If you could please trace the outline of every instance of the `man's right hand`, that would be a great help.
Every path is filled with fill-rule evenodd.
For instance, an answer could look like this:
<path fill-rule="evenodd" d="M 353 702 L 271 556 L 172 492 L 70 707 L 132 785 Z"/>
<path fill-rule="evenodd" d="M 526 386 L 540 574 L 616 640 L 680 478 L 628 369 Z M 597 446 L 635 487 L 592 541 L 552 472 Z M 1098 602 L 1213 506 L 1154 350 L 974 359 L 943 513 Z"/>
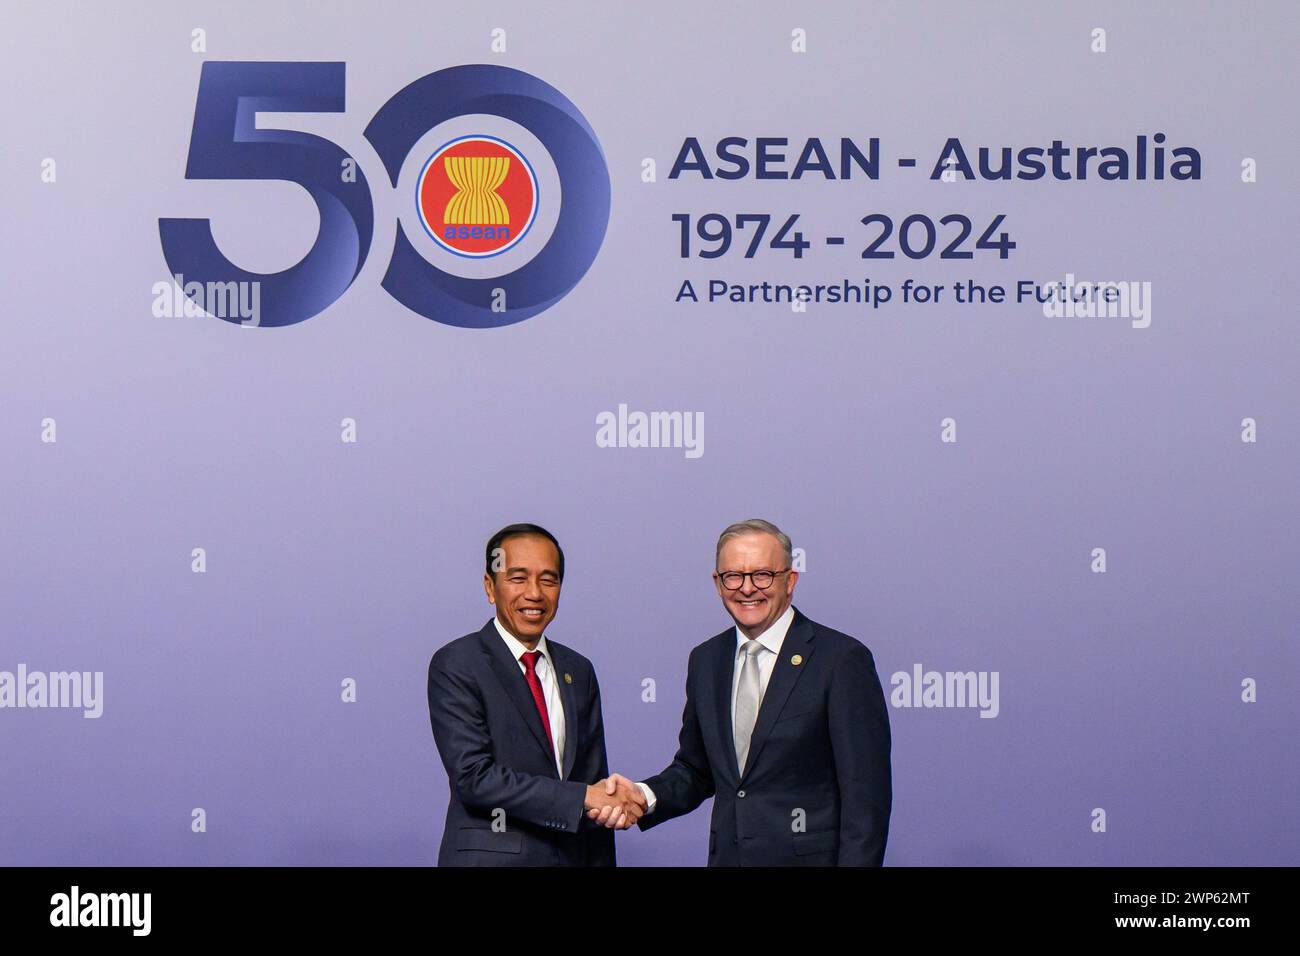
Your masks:
<path fill-rule="evenodd" d="M 617 829 L 627 829 L 634 825 L 646 811 L 646 799 L 638 786 L 617 774 L 588 786 L 585 807 L 589 818 L 600 825 Z"/>
<path fill-rule="evenodd" d="M 610 828 L 627 829 L 634 825 L 647 811 L 646 799 L 640 787 L 616 772 L 588 789 L 599 789 L 602 802 L 595 804 L 588 802 L 588 817 L 594 822 Z"/>

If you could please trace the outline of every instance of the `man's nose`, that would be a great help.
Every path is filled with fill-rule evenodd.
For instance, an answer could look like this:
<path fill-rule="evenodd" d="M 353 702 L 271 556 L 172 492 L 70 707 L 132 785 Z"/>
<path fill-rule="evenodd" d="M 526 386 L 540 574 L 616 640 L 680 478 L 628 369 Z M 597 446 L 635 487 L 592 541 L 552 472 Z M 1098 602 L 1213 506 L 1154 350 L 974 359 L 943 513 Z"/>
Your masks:
<path fill-rule="evenodd" d="M 542 601 L 542 593 L 540 588 L 540 584 L 536 579 L 531 579 L 526 583 L 524 594 L 525 599 L 538 601 Z"/>

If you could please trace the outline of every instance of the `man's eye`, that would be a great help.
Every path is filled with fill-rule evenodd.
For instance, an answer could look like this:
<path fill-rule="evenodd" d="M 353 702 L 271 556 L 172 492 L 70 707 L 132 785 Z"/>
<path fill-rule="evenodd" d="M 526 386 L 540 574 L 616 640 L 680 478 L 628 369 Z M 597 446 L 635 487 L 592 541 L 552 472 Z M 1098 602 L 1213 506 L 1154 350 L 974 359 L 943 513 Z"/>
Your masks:
<path fill-rule="evenodd" d="M 525 583 L 526 579 L 520 576 L 513 576 L 508 579 L 511 583 L 520 584 Z"/>

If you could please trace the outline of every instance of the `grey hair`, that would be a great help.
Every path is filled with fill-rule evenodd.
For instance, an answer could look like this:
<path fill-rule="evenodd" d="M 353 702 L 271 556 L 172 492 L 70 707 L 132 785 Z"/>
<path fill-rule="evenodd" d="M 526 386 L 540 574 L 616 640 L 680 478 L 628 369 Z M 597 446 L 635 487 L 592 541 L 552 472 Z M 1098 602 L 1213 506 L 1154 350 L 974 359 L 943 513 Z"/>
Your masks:
<path fill-rule="evenodd" d="M 732 524 L 723 531 L 719 537 L 715 553 L 715 568 L 717 567 L 721 551 L 726 541 L 733 538 L 756 533 L 766 533 L 776 537 L 783 550 L 787 566 L 793 563 L 791 539 L 774 524 L 762 519 L 754 518 Z"/>

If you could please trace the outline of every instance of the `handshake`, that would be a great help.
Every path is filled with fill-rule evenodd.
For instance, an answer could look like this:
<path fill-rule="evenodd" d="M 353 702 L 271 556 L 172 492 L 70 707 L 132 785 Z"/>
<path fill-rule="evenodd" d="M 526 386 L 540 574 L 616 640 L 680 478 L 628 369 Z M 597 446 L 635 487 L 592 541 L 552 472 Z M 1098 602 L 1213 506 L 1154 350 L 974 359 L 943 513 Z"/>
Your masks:
<path fill-rule="evenodd" d="M 647 812 L 647 801 L 640 787 L 620 774 L 615 773 L 603 780 L 588 786 L 584 807 L 589 819 L 600 825 L 614 829 L 629 829 Z"/>

